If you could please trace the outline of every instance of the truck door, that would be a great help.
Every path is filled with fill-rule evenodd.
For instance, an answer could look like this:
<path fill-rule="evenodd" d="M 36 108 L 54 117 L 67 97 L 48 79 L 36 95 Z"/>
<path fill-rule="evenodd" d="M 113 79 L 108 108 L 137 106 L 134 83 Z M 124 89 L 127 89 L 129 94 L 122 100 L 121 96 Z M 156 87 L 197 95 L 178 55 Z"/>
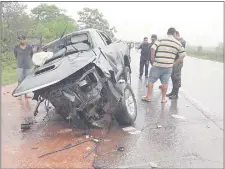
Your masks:
<path fill-rule="evenodd" d="M 121 60 L 122 57 L 121 56 L 122 53 L 118 51 L 117 46 L 117 44 L 113 42 L 111 38 L 109 37 L 104 33 L 100 31 L 98 31 L 99 34 L 103 41 L 104 41 L 105 45 L 102 49 L 102 51 L 110 62 L 113 63 L 116 69 L 113 71 L 115 71 L 115 75 L 117 76 L 121 74 L 123 70 L 123 62 Z"/>

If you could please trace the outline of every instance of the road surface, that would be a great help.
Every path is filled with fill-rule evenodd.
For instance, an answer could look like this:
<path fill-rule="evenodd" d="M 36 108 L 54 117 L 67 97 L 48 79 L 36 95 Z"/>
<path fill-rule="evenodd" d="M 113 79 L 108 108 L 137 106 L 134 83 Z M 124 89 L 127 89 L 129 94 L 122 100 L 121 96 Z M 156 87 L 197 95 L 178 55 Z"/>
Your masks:
<path fill-rule="evenodd" d="M 160 168 L 223 168 L 223 78 L 223 65 L 215 62 L 200 60 L 189 57 L 185 59 L 182 77 L 182 89 L 178 100 L 169 101 L 164 105 L 160 103 L 161 95 L 159 88 L 159 81 L 154 87 L 153 101 L 150 103 L 143 103 L 140 98 L 146 93 L 146 79 L 138 80 L 139 59 L 139 55 L 134 49 L 132 52 L 132 85 L 138 104 L 138 116 L 132 130 L 124 131 L 125 129 L 115 123 L 112 126 L 105 140 L 99 147 L 96 154 L 92 154 L 86 158 L 82 158 L 95 144 L 91 142 L 41 158 L 37 158 L 47 152 L 62 148 L 70 144 L 74 144 L 79 140 L 84 140 L 86 136 L 79 138 L 75 138 L 69 125 L 51 111 L 49 119 L 42 120 L 45 115 L 42 108 L 36 122 L 31 129 L 25 132 L 20 132 L 20 112 L 26 113 L 30 113 L 35 106 L 35 102 L 31 101 L 19 101 L 10 95 L 15 85 L 6 86 L 2 88 L 2 168 L 72 168 L 117 168 L 126 168 L 130 167 L 139 168 L 148 168 L 156 166 Z M 103 130 L 93 130 L 90 136 L 100 136 Z M 123 152 L 114 151 L 118 146 L 124 148 Z"/>

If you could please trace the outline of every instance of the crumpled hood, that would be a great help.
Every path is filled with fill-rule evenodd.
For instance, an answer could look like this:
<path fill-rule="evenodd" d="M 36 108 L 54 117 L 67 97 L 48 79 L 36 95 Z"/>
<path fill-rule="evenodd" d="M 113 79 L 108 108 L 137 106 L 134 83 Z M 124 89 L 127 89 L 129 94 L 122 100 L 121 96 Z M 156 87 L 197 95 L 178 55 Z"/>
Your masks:
<path fill-rule="evenodd" d="M 92 62 L 96 59 L 96 54 L 92 51 L 88 51 L 81 53 L 77 53 L 58 59 L 51 62 L 38 68 L 38 69 L 33 70 L 33 72 L 25 78 L 19 86 L 13 91 L 12 95 L 16 97 L 22 95 L 26 93 L 32 92 L 45 87 L 49 86 L 58 82 L 64 79 L 72 74 L 76 72 L 88 64 Z"/>

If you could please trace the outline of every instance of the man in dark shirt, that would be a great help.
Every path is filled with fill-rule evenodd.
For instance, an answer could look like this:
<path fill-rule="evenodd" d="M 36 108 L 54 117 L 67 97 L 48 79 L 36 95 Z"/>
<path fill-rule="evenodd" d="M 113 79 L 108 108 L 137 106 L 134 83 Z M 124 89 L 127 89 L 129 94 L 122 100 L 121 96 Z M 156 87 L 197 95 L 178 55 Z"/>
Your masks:
<path fill-rule="evenodd" d="M 145 76 L 147 79 L 148 75 L 148 70 L 150 58 L 149 57 L 149 50 L 150 44 L 148 43 L 148 39 L 149 38 L 145 37 L 143 42 L 138 49 L 141 49 L 140 65 L 140 71 L 139 78 L 141 79 L 143 74 L 143 70 L 145 66 Z"/>
<path fill-rule="evenodd" d="M 18 37 L 19 41 L 19 45 L 18 43 L 14 48 L 14 54 L 16 58 L 17 68 L 18 84 L 20 84 L 25 78 L 25 77 L 31 73 L 33 64 L 32 63 L 33 50 L 32 46 L 28 44 L 25 36 L 23 35 L 22 35 Z M 26 95 L 25 94 L 25 98 L 31 98 Z"/>
<path fill-rule="evenodd" d="M 173 87 L 172 91 L 166 96 L 170 98 L 171 99 L 177 99 L 178 97 L 179 89 L 181 86 L 181 72 L 183 65 L 183 61 L 181 61 L 181 62 L 173 67 L 173 70 L 171 76 Z M 186 45 L 186 41 L 182 38 L 181 39 L 180 35 L 178 31 L 176 31 L 176 39 L 181 43 L 183 48 L 185 48 Z M 177 61 L 178 57 L 178 55 L 176 58 Z"/>

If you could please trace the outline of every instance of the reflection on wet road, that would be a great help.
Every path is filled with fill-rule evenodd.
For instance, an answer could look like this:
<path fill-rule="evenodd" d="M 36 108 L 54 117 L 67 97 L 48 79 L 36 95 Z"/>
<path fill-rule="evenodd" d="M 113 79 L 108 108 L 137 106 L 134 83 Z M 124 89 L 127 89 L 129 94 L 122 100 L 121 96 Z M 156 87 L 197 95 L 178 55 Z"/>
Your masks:
<path fill-rule="evenodd" d="M 195 75 L 194 63 L 201 65 L 201 61 L 196 61 L 192 58 L 187 58 L 184 68 L 182 81 L 183 89 L 178 100 L 170 101 L 165 104 L 160 104 L 161 94 L 158 88 L 159 83 L 155 84 L 154 88 L 153 99 L 152 103 L 145 103 L 141 101 L 141 97 L 145 94 L 147 80 L 138 80 L 138 67 L 139 57 L 134 50 L 132 56 L 132 85 L 138 104 L 138 115 L 133 128 L 123 129 L 115 123 L 113 125 L 104 141 L 98 149 L 96 154 L 92 153 L 88 158 L 82 158 L 90 149 L 94 147 L 95 143 L 88 142 L 73 148 L 50 155 L 42 158 L 37 157 L 51 151 L 62 148 L 70 144 L 74 144 L 79 140 L 84 140 L 85 136 L 78 138 L 73 137 L 72 131 L 69 124 L 65 123 L 62 119 L 51 111 L 48 118 L 43 121 L 45 114 L 42 107 L 35 123 L 30 130 L 23 132 L 20 131 L 20 117 L 31 112 L 36 104 L 32 101 L 18 100 L 12 97 L 11 93 L 15 85 L 7 86 L 2 89 L 2 168 L 85 168 L 100 167 L 113 168 L 120 167 L 149 168 L 155 166 L 162 168 L 167 168 L 171 167 L 176 168 L 222 168 L 223 164 L 223 132 L 214 122 L 223 125 L 222 98 L 222 89 L 220 76 L 216 77 L 208 72 L 209 67 L 205 65 L 199 72 L 200 76 Z M 192 96 L 203 106 L 207 104 L 207 109 L 214 112 L 213 120 L 208 118 L 193 103 Z M 91 136 L 100 136 L 101 130 L 93 130 Z M 217 74 L 222 71 L 218 66 L 214 66 L 218 68 L 211 67 Z M 211 82 L 218 86 L 210 87 L 203 84 Z M 125 151 L 115 151 L 119 147 L 123 147 Z M 209 79 L 207 79 L 207 75 L 201 75 L 202 71 L 208 73 Z M 206 90 L 210 96 L 203 95 Z M 194 66 L 190 69 L 190 63 Z M 198 80 L 197 84 L 192 82 Z M 186 92 L 189 96 L 185 96 Z"/>

